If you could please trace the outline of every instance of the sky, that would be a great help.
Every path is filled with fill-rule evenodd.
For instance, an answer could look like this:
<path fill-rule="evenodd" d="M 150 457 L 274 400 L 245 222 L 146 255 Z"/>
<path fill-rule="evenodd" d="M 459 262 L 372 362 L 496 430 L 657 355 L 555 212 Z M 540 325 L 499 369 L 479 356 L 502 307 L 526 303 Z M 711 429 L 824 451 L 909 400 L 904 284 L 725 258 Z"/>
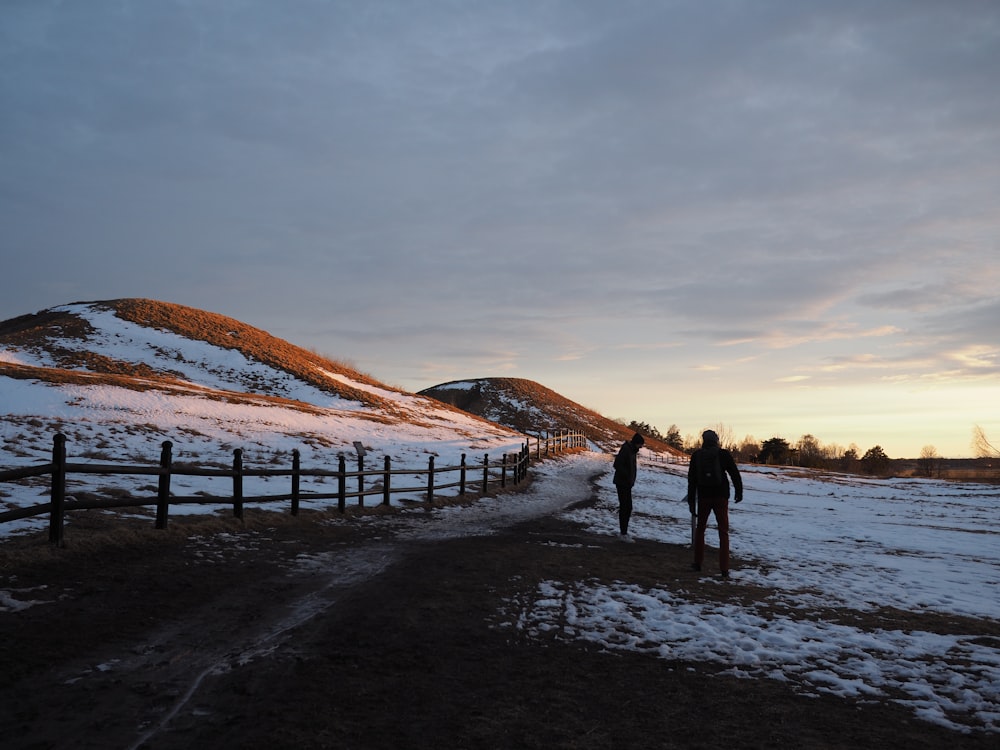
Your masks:
<path fill-rule="evenodd" d="M 693 434 L 725 424 L 736 439 L 815 436 L 823 445 L 882 447 L 890 457 L 917 457 L 927 445 L 945 457 L 969 456 L 974 425 L 1000 437 L 1000 97 L 1000 5 L 979 0 L 854 2 L 739 1 L 355 2 L 237 0 L 204 2 L 14 0 L 0 5 L 0 257 L 5 266 L 0 320 L 82 300 L 147 297 L 226 314 L 411 391 L 453 380 L 498 376 L 529 378 L 607 416 Z"/>

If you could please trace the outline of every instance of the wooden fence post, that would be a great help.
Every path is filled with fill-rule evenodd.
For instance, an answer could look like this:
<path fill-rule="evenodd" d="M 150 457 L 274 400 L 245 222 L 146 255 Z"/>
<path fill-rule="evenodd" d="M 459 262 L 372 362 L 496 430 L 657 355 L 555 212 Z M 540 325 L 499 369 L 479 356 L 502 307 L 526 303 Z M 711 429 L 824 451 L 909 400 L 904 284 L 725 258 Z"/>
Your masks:
<path fill-rule="evenodd" d="M 233 450 L 233 498 L 234 516 L 240 520 L 244 520 L 243 493 L 243 474 L 242 449 L 238 448 Z"/>
<path fill-rule="evenodd" d="M 340 513 L 344 513 L 346 509 L 346 460 L 345 456 L 340 454 L 338 464 L 338 509 Z"/>
<path fill-rule="evenodd" d="M 489 458 L 488 454 L 484 454 L 483 467 L 483 471 L 482 492 L 484 495 L 488 492 L 489 466 Z"/>
<path fill-rule="evenodd" d="M 428 504 L 433 504 L 434 480 L 434 464 L 435 460 L 433 455 L 429 456 L 427 489 L 426 498 Z"/>
<path fill-rule="evenodd" d="M 466 455 L 464 452 L 461 456 L 460 469 L 460 489 L 459 493 L 463 497 L 466 493 L 466 474 L 467 470 L 466 463 Z"/>
<path fill-rule="evenodd" d="M 506 487 L 507 472 L 508 462 L 508 454 L 504 453 L 502 456 L 501 465 L 501 489 Z"/>
<path fill-rule="evenodd" d="M 359 451 L 357 461 L 358 459 L 358 507 L 364 507 L 364 454 Z"/>
<path fill-rule="evenodd" d="M 383 495 L 383 505 L 388 506 L 392 503 L 390 498 L 391 490 L 390 484 L 391 480 L 391 458 L 387 455 L 384 459 Z"/>
<path fill-rule="evenodd" d="M 291 515 L 296 516 L 299 514 L 300 502 L 300 489 L 301 467 L 300 451 L 297 449 L 293 449 L 292 454 L 291 496 Z"/>
<path fill-rule="evenodd" d="M 165 441 L 161 444 L 160 467 L 161 471 L 158 482 L 157 507 L 155 525 L 156 529 L 166 529 L 168 516 L 172 461 L 172 441 Z"/>
<path fill-rule="evenodd" d="M 51 507 L 49 541 L 58 546 L 63 546 L 63 536 L 66 472 L 66 436 L 58 432 L 53 439 L 52 462 L 52 478 L 50 492 Z"/>

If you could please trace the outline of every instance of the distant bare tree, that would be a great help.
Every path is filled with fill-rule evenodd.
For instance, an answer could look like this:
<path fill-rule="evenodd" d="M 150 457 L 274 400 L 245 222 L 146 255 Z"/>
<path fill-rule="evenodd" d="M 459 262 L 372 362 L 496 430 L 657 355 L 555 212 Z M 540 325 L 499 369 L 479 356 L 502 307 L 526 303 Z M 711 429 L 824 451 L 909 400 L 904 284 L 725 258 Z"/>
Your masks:
<path fill-rule="evenodd" d="M 688 434 L 684 436 L 683 443 L 683 451 L 686 453 L 691 454 L 702 446 L 701 434 L 697 435 Z"/>
<path fill-rule="evenodd" d="M 715 431 L 719 437 L 719 442 L 720 446 L 726 449 L 733 449 L 737 446 L 733 435 L 733 431 L 731 427 L 722 423 L 718 423 L 708 428 Z"/>
<path fill-rule="evenodd" d="M 820 466 L 822 462 L 822 447 L 820 442 L 812 434 L 806 434 L 800 438 L 797 446 L 799 463 L 800 466 L 816 468 Z"/>
<path fill-rule="evenodd" d="M 821 454 L 824 460 L 831 465 L 835 464 L 845 451 L 843 447 L 836 443 L 822 444 Z"/>
<path fill-rule="evenodd" d="M 925 477 L 929 477 L 933 476 L 939 464 L 939 459 L 935 448 L 932 444 L 923 448 L 917 461 L 918 473 Z"/>
<path fill-rule="evenodd" d="M 980 458 L 996 458 L 1000 457 L 1000 451 L 988 440 L 985 432 L 981 426 L 975 425 L 973 429 L 972 447 L 975 457 Z"/>
<path fill-rule="evenodd" d="M 735 459 L 742 462 L 756 462 L 761 451 L 761 447 L 758 441 L 751 435 L 746 435 L 734 452 Z"/>

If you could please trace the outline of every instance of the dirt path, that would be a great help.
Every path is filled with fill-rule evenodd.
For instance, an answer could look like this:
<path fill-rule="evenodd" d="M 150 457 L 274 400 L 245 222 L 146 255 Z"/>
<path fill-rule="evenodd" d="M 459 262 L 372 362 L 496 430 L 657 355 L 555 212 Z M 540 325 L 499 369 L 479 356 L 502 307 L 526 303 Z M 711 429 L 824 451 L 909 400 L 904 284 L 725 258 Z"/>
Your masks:
<path fill-rule="evenodd" d="M 955 734 L 918 720 L 894 704 L 857 704 L 832 697 L 804 697 L 782 682 L 721 677 L 717 665 L 671 662 L 639 654 L 612 654 L 558 637 L 528 639 L 515 628 L 499 627 L 498 613 L 513 599 L 545 580 L 574 580 L 584 577 L 685 589 L 701 597 L 767 596 L 703 583 L 687 569 L 688 549 L 643 540 L 631 545 L 591 534 L 551 515 L 516 522 L 498 533 L 461 535 L 413 533 L 414 528 L 430 528 L 418 515 L 360 519 L 252 520 L 243 528 L 174 527 L 166 534 L 137 529 L 133 538 L 103 537 L 103 519 L 77 523 L 66 550 L 3 545 L 0 587 L 46 603 L 0 613 L 3 683 L 0 687 L 0 735 L 6 748 L 350 748 L 589 748 L 656 747 L 817 748 L 995 748 L 996 736 Z"/>

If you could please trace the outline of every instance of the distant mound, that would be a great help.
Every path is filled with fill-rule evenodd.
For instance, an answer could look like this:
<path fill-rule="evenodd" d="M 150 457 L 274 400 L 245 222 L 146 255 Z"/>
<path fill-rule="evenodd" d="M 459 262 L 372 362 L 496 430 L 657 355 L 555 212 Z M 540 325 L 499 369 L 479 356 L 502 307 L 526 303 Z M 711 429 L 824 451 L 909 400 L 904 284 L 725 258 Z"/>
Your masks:
<path fill-rule="evenodd" d="M 567 428 L 585 433 L 596 443 L 610 449 L 633 434 L 630 428 L 568 399 L 536 382 L 527 379 L 498 377 L 456 381 L 441 384 L 419 391 L 420 395 L 431 397 L 475 415 L 526 434 L 535 434 Z M 647 438 L 647 449 L 678 455 L 684 455 L 659 440 Z"/>

